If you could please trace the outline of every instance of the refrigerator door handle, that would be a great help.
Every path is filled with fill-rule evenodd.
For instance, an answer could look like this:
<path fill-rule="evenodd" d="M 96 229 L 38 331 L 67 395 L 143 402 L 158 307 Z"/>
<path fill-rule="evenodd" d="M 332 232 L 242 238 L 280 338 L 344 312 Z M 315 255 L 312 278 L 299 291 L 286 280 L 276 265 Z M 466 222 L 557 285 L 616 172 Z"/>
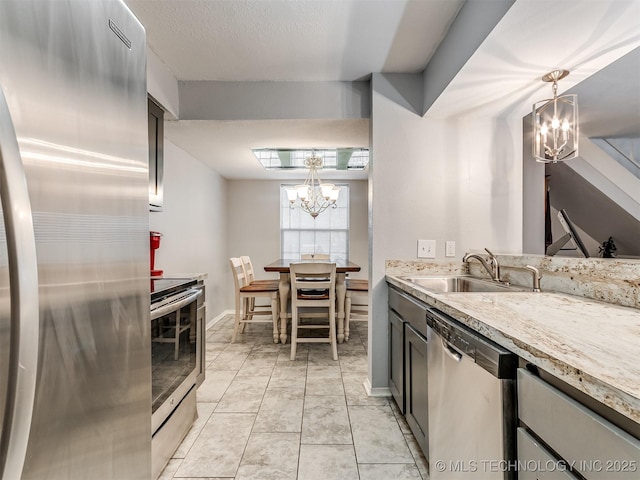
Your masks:
<path fill-rule="evenodd" d="M 21 158 L 15 131 L 3 90 L 0 85 L 0 198 L 2 202 L 7 244 L 11 306 L 9 366 L 5 407 L 0 444 L 0 476 L 4 480 L 21 478 L 29 438 L 35 395 L 39 338 L 39 312 L 38 273 L 33 220 L 25 173 Z"/>

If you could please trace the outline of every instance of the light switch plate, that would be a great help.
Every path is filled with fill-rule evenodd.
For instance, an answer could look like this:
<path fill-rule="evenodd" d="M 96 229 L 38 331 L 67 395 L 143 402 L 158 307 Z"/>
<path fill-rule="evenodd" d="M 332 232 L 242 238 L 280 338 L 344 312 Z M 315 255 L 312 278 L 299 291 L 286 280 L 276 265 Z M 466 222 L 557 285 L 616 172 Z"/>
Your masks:
<path fill-rule="evenodd" d="M 436 258 L 436 240 L 418 240 L 418 245 L 417 258 Z"/>
<path fill-rule="evenodd" d="M 448 257 L 454 257 L 455 255 L 455 241 L 446 241 L 445 244 L 445 256 Z"/>

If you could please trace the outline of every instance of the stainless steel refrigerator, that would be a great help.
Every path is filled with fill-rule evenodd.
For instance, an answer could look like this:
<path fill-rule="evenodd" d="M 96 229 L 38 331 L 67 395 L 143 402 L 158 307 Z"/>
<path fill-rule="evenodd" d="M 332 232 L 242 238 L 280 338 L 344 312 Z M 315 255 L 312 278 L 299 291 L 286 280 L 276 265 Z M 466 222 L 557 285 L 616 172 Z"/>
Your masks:
<path fill-rule="evenodd" d="M 0 229 L 0 413 L 2 417 L 0 449 L 1 479 L 150 479 L 150 451 L 151 375 L 149 309 L 148 150 L 145 30 L 120 0 L 1 0 L 0 7 L 0 183 L 2 218 Z"/>

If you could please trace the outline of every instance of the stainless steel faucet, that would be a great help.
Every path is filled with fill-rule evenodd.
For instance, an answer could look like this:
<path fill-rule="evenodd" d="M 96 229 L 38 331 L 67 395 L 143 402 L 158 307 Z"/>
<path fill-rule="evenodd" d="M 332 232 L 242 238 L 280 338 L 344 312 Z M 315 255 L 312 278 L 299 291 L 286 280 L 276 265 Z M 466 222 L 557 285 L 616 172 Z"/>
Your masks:
<path fill-rule="evenodd" d="M 530 265 L 527 265 L 523 268 L 531 272 L 533 276 L 533 292 L 541 292 L 540 283 L 541 276 L 539 271 L 537 268 Z"/>
<path fill-rule="evenodd" d="M 489 274 L 494 281 L 500 282 L 500 267 L 497 259 L 494 254 L 485 248 L 489 256 L 490 265 L 481 255 L 466 253 L 462 260 L 463 262 L 468 264 L 470 259 L 474 259 L 478 260 Z"/>
<path fill-rule="evenodd" d="M 485 250 L 489 255 L 490 260 L 493 273 L 493 279 L 498 282 L 501 282 L 500 267 L 496 256 L 490 251 L 486 248 L 485 249 Z"/>

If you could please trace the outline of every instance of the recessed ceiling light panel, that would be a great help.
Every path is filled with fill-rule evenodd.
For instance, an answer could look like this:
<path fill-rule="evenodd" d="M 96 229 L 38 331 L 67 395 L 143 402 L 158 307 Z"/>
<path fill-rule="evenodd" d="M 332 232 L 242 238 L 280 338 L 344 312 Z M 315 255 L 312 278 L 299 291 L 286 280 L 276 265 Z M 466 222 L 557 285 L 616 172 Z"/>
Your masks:
<path fill-rule="evenodd" d="M 333 170 L 356 171 L 364 170 L 367 166 L 369 161 L 369 150 L 365 148 L 324 148 L 312 149 L 256 148 L 251 150 L 263 167 L 268 170 L 277 170 L 306 169 L 305 163 L 305 159 L 314 155 L 322 159 L 324 170 Z"/>

